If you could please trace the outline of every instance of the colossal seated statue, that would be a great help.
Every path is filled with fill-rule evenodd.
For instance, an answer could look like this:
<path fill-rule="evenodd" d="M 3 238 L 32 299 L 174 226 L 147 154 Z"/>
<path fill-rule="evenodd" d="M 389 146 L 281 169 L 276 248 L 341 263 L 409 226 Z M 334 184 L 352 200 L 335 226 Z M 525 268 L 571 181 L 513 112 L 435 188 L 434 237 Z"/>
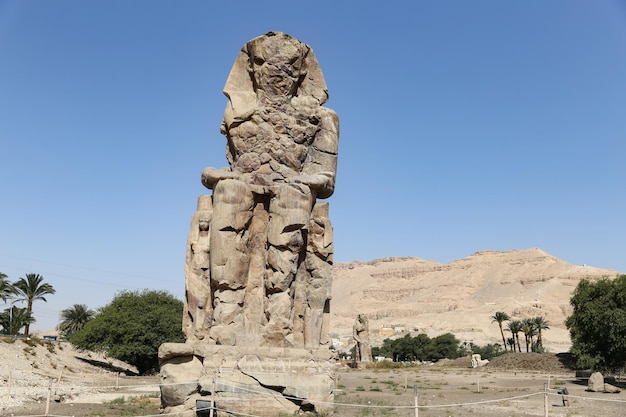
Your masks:
<path fill-rule="evenodd" d="M 210 344 L 290 347 L 317 347 L 328 342 L 327 327 L 331 286 L 330 273 L 333 252 L 332 231 L 328 217 L 328 205 L 316 201 L 328 197 L 334 192 L 337 158 L 339 125 L 336 113 L 322 106 L 328 98 L 324 77 L 311 48 L 286 34 L 271 32 L 247 43 L 239 54 L 223 90 L 228 99 L 221 131 L 227 137 L 226 155 L 230 166 L 226 168 L 205 168 L 202 173 L 202 183 L 213 192 L 212 196 L 201 196 L 188 241 L 184 330 L 188 340 L 205 340 Z"/>
<path fill-rule="evenodd" d="M 332 228 L 328 216 L 328 203 L 317 201 L 330 196 L 334 192 L 339 129 L 337 114 L 322 106 L 328 97 L 322 73 L 311 48 L 286 34 L 271 32 L 247 42 L 238 55 L 224 89 L 228 101 L 221 129 L 227 140 L 226 152 L 229 168 L 205 168 L 200 179 L 213 194 L 200 196 L 187 241 L 185 296 L 183 325 L 186 343 L 164 343 L 159 349 L 161 381 L 161 404 L 165 413 L 178 413 L 198 407 L 198 401 L 208 401 L 219 406 L 218 416 L 240 413 L 263 416 L 290 415 L 310 411 L 332 415 L 335 379 L 328 334 L 333 248 Z"/>

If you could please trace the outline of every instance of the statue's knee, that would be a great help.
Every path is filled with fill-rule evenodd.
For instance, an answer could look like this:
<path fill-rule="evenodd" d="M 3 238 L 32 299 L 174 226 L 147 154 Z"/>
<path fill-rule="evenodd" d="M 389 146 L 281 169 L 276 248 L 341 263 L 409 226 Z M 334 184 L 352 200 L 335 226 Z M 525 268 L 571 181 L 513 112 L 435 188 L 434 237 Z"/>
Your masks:
<path fill-rule="evenodd" d="M 249 201 L 252 202 L 252 194 L 247 185 L 239 180 L 231 179 L 224 179 L 226 180 L 219 181 L 215 187 L 213 193 L 214 207 L 224 204 L 245 204 Z"/>
<path fill-rule="evenodd" d="M 310 213 L 313 208 L 313 195 L 308 186 L 301 184 L 289 184 L 278 187 L 272 200 L 272 201 L 276 207 L 284 209 L 303 209 Z"/>

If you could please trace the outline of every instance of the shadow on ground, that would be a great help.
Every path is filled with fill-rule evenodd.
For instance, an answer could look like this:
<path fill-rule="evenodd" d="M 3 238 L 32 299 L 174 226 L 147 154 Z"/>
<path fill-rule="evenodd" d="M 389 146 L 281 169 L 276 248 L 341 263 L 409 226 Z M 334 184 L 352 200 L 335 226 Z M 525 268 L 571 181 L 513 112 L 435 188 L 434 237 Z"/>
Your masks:
<path fill-rule="evenodd" d="M 122 373 L 128 376 L 138 376 L 139 374 L 128 369 L 116 366 L 110 363 L 98 360 L 75 356 L 76 358 L 93 366 L 101 368 L 111 372 Z"/>

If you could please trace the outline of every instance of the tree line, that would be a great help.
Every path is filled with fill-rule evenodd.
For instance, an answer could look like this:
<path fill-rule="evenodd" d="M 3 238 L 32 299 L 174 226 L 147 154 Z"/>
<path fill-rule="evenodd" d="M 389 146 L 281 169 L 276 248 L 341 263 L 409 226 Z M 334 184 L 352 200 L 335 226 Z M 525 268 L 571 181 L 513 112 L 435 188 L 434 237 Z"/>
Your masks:
<path fill-rule="evenodd" d="M 452 333 L 447 333 L 431 338 L 425 334 L 421 333 L 413 337 L 409 334 L 397 339 L 385 339 L 380 347 L 372 347 L 372 356 L 382 356 L 391 359 L 395 362 L 422 361 L 437 361 L 441 359 L 453 359 L 473 353 L 478 353 L 486 360 L 506 352 L 508 344 L 513 352 L 517 351 L 521 352 L 520 333 L 524 333 L 526 352 L 543 352 L 542 332 L 550 328 L 545 318 L 539 316 L 530 319 L 514 320 L 505 312 L 496 312 L 492 318 L 493 322 L 497 322 L 500 328 L 504 349 L 499 344 L 489 344 L 485 346 L 480 346 L 466 342 L 460 343 Z M 512 337 L 506 339 L 504 335 L 504 329 L 503 325 L 506 321 Z"/>
<path fill-rule="evenodd" d="M 140 374 L 158 370 L 158 347 L 165 342 L 184 342 L 182 330 L 183 302 L 164 291 L 145 290 L 143 291 L 123 291 L 117 294 L 109 304 L 95 311 L 82 304 L 76 304 L 61 311 L 61 320 L 57 328 L 61 338 L 70 341 L 76 348 L 106 353 L 110 356 L 135 366 Z M 12 306 L 0 314 L 0 323 L 2 333 L 14 336 L 30 334 L 30 325 L 36 321 L 33 315 L 33 301 L 45 301 L 47 295 L 55 294 L 55 289 L 38 274 L 27 274 L 13 283 L 9 281 L 6 274 L 0 273 L 0 299 Z M 18 302 L 25 302 L 27 307 L 21 308 L 14 305 Z"/>
<path fill-rule="evenodd" d="M 611 279 L 606 277 L 598 280 L 581 279 L 569 300 L 574 312 L 566 319 L 565 324 L 569 331 L 572 344 L 570 351 L 574 357 L 576 368 L 615 372 L 626 368 L 626 273 Z M 385 339 L 381 347 L 372 349 L 373 356 L 384 356 L 397 361 L 434 360 L 459 357 L 468 353 L 481 353 L 484 359 L 503 353 L 499 345 L 476 346 L 472 343 L 464 343 L 460 345 L 453 335 L 449 333 L 432 339 L 422 333 L 413 338 L 408 334 L 401 338 L 393 340 Z M 505 352 L 509 346 L 512 352 L 521 352 L 524 345 L 526 352 L 544 352 L 543 343 L 543 331 L 550 329 L 546 318 L 540 316 L 514 321 L 506 312 L 495 312 L 491 318 L 499 327 Z M 511 333 L 511 337 L 505 338 L 504 328 Z M 524 337 L 522 342 L 520 334 Z"/>
<path fill-rule="evenodd" d="M 526 352 L 538 352 L 540 353 L 544 351 L 543 345 L 542 332 L 549 329 L 549 323 L 544 317 L 540 316 L 518 320 L 512 320 L 510 316 L 504 312 L 497 312 L 491 317 L 493 322 L 497 322 L 499 327 L 503 343 L 504 350 L 507 351 L 507 346 L 510 347 L 512 352 L 518 351 L 522 353 L 519 333 L 524 335 L 525 348 Z M 508 321 L 507 330 L 511 332 L 511 338 L 505 338 L 503 324 Z"/>
<path fill-rule="evenodd" d="M 24 328 L 24 335 L 30 335 L 30 325 L 36 321 L 33 315 L 33 302 L 39 300 L 46 302 L 45 296 L 56 293 L 54 288 L 48 283 L 44 282 L 44 277 L 38 274 L 30 273 L 12 283 L 8 281 L 8 277 L 5 273 L 0 273 L 0 298 L 3 302 L 11 304 L 10 308 L 4 310 L 0 315 L 0 324 L 2 327 L 2 333 L 13 336 L 18 335 L 20 330 Z M 25 302 L 27 307 L 21 308 L 14 305 L 18 302 Z"/>
<path fill-rule="evenodd" d="M 460 348 L 459 342 L 453 334 L 449 333 L 443 334 L 430 339 L 425 333 L 421 333 L 414 337 L 409 334 L 397 339 L 385 338 L 381 347 L 372 347 L 372 356 L 383 356 L 391 359 L 395 362 L 431 361 L 434 362 L 444 358 L 453 359 L 463 356 L 466 352 Z"/>
<path fill-rule="evenodd" d="M 183 342 L 182 325 L 183 303 L 166 292 L 145 290 L 141 292 L 123 291 L 116 296 L 110 304 L 95 311 L 82 304 L 76 304 L 61 312 L 60 334 L 79 348 L 105 352 L 111 356 L 135 365 L 141 373 L 158 369 L 157 350 L 163 342 Z M 585 278 L 579 282 L 570 300 L 574 313 L 565 321 L 572 340 L 572 351 L 578 368 L 615 371 L 626 367 L 626 274 L 613 279 L 604 278 L 593 282 Z M 414 337 L 407 335 L 396 340 L 385 339 L 382 346 L 372 348 L 373 355 L 387 357 L 397 361 L 434 361 L 444 358 L 455 358 L 470 353 L 480 353 L 486 358 L 502 353 L 498 344 L 481 348 L 470 343 L 460 344 L 453 334 L 448 333 L 434 338 L 421 333 Z M 28 274 L 14 282 L 9 282 L 5 274 L 0 273 L 0 299 L 12 305 L 0 314 L 0 324 L 3 333 L 15 336 L 21 333 L 28 336 L 31 324 L 35 322 L 32 312 L 34 301 L 46 301 L 45 297 L 55 293 L 55 289 L 38 274 Z M 514 321 L 506 312 L 497 312 L 490 318 L 499 326 L 505 352 L 509 346 L 512 352 L 522 352 L 520 333 L 524 335 L 525 351 L 543 352 L 542 332 L 549 329 L 549 324 L 542 316 Z M 507 339 L 504 333 L 505 325 L 511 336 Z M 21 308 L 14 305 L 21 301 L 27 305 Z"/>
<path fill-rule="evenodd" d="M 6 274 L 0 272 L 0 300 L 12 305 L 0 314 L 1 333 L 13 336 L 30 336 L 30 325 L 36 322 L 33 312 L 33 302 L 38 301 L 47 302 L 46 296 L 57 293 L 52 285 L 44 281 L 44 277 L 35 273 L 30 273 L 12 283 L 8 279 Z M 61 311 L 61 321 L 57 328 L 61 337 L 68 339 L 75 332 L 80 329 L 95 316 L 95 312 L 91 310 L 84 304 L 76 304 L 71 307 Z M 21 308 L 14 304 L 20 302 L 26 302 L 26 307 Z M 24 328 L 23 332 L 19 331 Z"/>

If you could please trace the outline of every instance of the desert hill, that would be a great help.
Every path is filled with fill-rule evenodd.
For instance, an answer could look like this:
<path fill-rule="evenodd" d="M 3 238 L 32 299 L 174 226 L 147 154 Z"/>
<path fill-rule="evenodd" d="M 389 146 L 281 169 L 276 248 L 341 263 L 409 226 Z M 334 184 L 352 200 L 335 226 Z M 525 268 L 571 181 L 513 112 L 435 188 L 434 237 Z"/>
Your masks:
<path fill-rule="evenodd" d="M 381 326 L 425 332 L 431 337 L 448 332 L 455 334 L 459 340 L 481 344 L 502 342 L 497 323 L 492 323 L 491 318 L 497 310 L 505 312 L 515 320 L 543 315 L 551 327 L 543 335 L 545 348 L 554 352 L 566 351 L 570 345 L 569 335 L 563 321 L 571 314 L 570 297 L 578 282 L 583 278 L 596 279 L 617 276 L 617 271 L 567 263 L 537 248 L 523 250 L 497 251 L 481 251 L 446 264 L 410 257 L 392 257 L 365 262 L 359 261 L 334 264 L 331 315 L 331 334 L 336 337 L 349 336 L 357 313 L 365 313 L 370 321 L 370 331 L 375 335 Z M 374 345 L 389 336 L 380 335 L 373 340 Z"/>

